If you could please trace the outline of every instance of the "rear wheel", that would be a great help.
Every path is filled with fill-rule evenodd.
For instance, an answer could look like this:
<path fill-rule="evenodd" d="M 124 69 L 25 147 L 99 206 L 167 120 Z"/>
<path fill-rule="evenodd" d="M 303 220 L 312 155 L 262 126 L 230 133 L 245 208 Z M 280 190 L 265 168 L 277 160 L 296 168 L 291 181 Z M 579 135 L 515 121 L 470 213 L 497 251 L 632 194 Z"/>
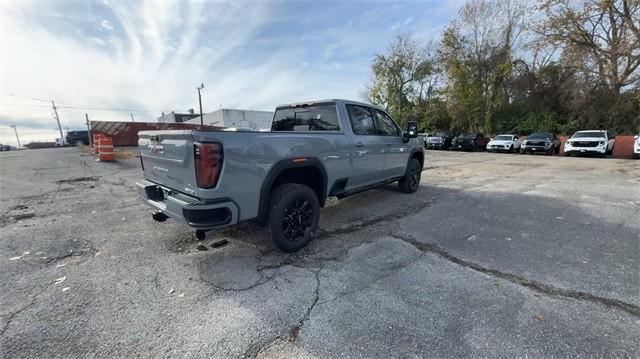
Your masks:
<path fill-rule="evenodd" d="M 319 222 L 319 218 L 320 208 L 318 199 L 314 191 L 310 188 L 304 185 L 293 183 L 286 183 L 278 187 L 272 192 L 271 201 L 271 209 L 269 222 L 272 240 L 277 248 L 284 252 L 295 252 L 306 246 L 312 239 Z"/>
<path fill-rule="evenodd" d="M 413 158 L 409 161 L 404 177 L 399 180 L 398 183 L 401 190 L 406 193 L 411 193 L 416 192 L 419 186 L 421 174 L 422 169 L 420 163 L 417 159 Z"/>

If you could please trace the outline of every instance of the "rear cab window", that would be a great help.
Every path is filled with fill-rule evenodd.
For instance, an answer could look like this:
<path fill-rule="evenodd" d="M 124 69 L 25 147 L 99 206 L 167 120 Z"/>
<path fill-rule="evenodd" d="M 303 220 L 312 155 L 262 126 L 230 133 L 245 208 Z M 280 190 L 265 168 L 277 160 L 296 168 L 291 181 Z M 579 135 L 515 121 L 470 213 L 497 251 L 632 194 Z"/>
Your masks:
<path fill-rule="evenodd" d="M 340 131 L 340 127 L 335 103 L 318 103 L 320 104 L 301 105 L 297 105 L 289 107 L 281 107 L 276 109 L 272 126 L 272 132 L 284 131 L 295 132 L 304 132 L 327 131 L 337 132 Z"/>

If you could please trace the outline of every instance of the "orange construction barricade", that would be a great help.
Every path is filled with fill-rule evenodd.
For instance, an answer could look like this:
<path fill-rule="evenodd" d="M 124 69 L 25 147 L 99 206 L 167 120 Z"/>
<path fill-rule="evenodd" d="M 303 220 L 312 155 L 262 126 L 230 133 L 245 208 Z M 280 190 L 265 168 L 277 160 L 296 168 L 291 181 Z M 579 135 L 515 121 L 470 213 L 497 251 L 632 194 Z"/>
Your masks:
<path fill-rule="evenodd" d="M 112 161 L 114 160 L 113 149 L 113 140 L 109 137 L 104 136 L 106 137 L 101 137 L 99 140 L 99 160 L 102 161 Z"/>

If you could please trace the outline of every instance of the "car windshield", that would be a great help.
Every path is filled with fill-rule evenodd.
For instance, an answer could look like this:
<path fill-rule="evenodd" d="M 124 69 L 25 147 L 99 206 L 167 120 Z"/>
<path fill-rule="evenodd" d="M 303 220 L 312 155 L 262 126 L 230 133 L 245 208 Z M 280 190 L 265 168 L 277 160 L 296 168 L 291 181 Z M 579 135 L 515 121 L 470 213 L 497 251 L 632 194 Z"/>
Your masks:
<path fill-rule="evenodd" d="M 466 139 L 472 139 L 476 138 L 476 134 L 472 133 L 468 134 L 465 134 L 464 137 Z"/>
<path fill-rule="evenodd" d="M 534 133 L 529 136 L 528 139 L 535 139 L 550 140 L 552 136 L 551 134 L 547 133 Z"/>
<path fill-rule="evenodd" d="M 599 138 L 600 137 L 604 137 L 604 136 L 603 132 L 599 131 L 589 131 L 585 132 L 578 132 L 574 134 L 573 138 L 578 138 L 595 137 Z"/>
<path fill-rule="evenodd" d="M 447 137 L 448 135 L 448 133 L 446 132 L 438 132 L 433 136 L 436 137 Z"/>
<path fill-rule="evenodd" d="M 507 135 L 499 135 L 494 138 L 494 140 L 501 141 L 509 141 L 513 139 L 513 136 Z"/>

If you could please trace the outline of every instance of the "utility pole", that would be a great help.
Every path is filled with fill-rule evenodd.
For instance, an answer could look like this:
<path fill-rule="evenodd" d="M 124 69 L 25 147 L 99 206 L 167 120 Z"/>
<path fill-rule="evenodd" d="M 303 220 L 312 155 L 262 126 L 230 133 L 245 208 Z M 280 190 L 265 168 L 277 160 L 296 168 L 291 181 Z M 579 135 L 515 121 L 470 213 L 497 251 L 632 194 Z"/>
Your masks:
<path fill-rule="evenodd" d="M 14 130 L 18 146 L 17 148 L 20 149 L 21 147 L 20 141 L 18 135 L 15 123 L 14 125 L 10 125 Z"/>
<path fill-rule="evenodd" d="M 93 142 L 90 123 L 89 118 L 87 113 L 85 113 L 86 123 L 86 124 L 88 131 L 88 139 L 91 147 L 92 145 L 93 147 Z"/>
<path fill-rule="evenodd" d="M 201 84 L 198 88 L 197 86 L 199 101 L 200 114 L 201 126 L 203 125 L 203 113 L 201 95 L 201 91 L 204 87 L 204 85 L 202 82 Z"/>
<path fill-rule="evenodd" d="M 130 113 L 131 117 L 131 121 L 134 122 L 134 117 L 132 113 Z"/>
<path fill-rule="evenodd" d="M 64 137 L 58 114 L 57 109 L 53 100 L 51 101 L 58 127 L 62 144 L 64 144 Z"/>

